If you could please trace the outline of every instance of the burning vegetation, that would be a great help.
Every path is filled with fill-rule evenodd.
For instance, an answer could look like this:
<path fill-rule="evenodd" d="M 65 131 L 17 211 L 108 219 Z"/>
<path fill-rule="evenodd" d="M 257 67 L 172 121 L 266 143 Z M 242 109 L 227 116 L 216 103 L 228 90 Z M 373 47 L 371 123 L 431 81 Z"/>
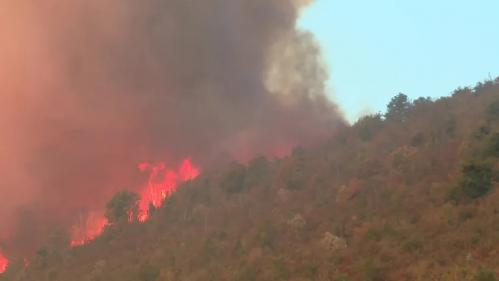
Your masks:
<path fill-rule="evenodd" d="M 326 94 L 325 85 L 327 77 L 318 48 L 311 35 L 296 29 L 295 24 L 300 8 L 309 1 L 283 0 L 212 0 L 196 2 L 182 0 L 110 1 L 87 0 L 57 1 L 20 0 L 0 3 L 0 35 L 5 43 L 0 45 L 0 82 L 2 86 L 0 120 L 3 135 L 0 141 L 0 167 L 5 174 L 0 181 L 0 239 L 6 256 L 16 259 L 32 256 L 47 239 L 53 229 L 61 228 L 70 232 L 72 245 L 80 245 L 96 237 L 106 225 L 103 207 L 117 191 L 128 190 L 139 195 L 139 220 L 146 220 L 150 206 L 158 207 L 182 182 L 196 178 L 200 168 L 211 170 L 233 160 L 248 161 L 257 155 L 286 156 L 295 145 L 312 146 L 323 141 L 344 125 L 343 118 Z"/>
<path fill-rule="evenodd" d="M 0 252 L 0 273 L 3 273 L 7 268 L 9 262 L 7 258 L 5 257 L 1 251 Z"/>
<path fill-rule="evenodd" d="M 102 216 L 107 222 L 100 235 L 86 239 L 76 247 L 69 247 L 69 238 L 61 231 L 53 232 L 29 260 L 12 259 L 0 281 L 126 280 L 135 281 L 184 280 L 314 280 L 456 280 L 497 280 L 498 225 L 499 175 L 499 79 L 478 84 L 474 89 L 457 89 L 453 96 L 434 100 L 423 98 L 412 101 L 402 94 L 393 98 L 385 115 L 365 116 L 352 126 L 343 129 L 328 141 L 315 148 L 296 148 L 290 155 L 275 159 L 258 157 L 244 164 L 234 163 L 198 174 L 200 169 L 187 158 L 175 167 L 160 163 L 140 164 L 139 168 L 145 175 L 137 191 L 119 191 L 109 199 Z M 151 194 L 145 202 L 140 195 L 144 193 Z M 140 219 L 146 209 L 147 219 Z"/>
<path fill-rule="evenodd" d="M 157 163 L 153 164 L 147 163 L 142 163 L 137 166 L 140 171 L 148 174 L 147 182 L 141 187 L 139 196 L 132 193 L 124 192 L 119 193 L 115 196 L 115 200 L 108 203 L 108 208 L 116 210 L 115 202 L 122 201 L 117 204 L 132 205 L 137 205 L 137 208 L 132 209 L 125 211 L 121 210 L 128 218 L 128 222 L 132 222 L 136 219 L 141 222 L 145 222 L 149 217 L 151 212 L 155 209 L 160 208 L 164 201 L 174 193 L 180 183 L 186 182 L 195 179 L 200 173 L 200 169 L 193 164 L 189 158 L 183 160 L 177 170 L 172 170 L 167 168 L 165 163 Z M 119 214 L 109 213 L 104 214 L 88 214 L 82 217 L 82 221 L 72 227 L 70 244 L 72 247 L 81 246 L 93 240 L 103 232 L 105 227 L 114 221 L 118 221 Z"/>
<path fill-rule="evenodd" d="M 141 0 L 44 0 L 0 1 L 0 86 L 0 126 L 3 132 L 0 141 L 0 264 L 1 280 L 159 280 L 252 280 L 288 280 L 293 276 L 314 280 L 390 280 L 429 279 L 418 268 L 433 268 L 437 275 L 457 253 L 442 254 L 437 265 L 414 259 L 420 253 L 434 254 L 424 243 L 425 239 L 448 238 L 454 243 L 441 243 L 442 248 L 452 249 L 455 245 L 474 252 L 475 262 L 470 272 L 475 273 L 480 265 L 492 266 L 489 258 L 499 251 L 496 237 L 479 226 L 497 224 L 496 216 L 484 216 L 488 221 L 473 221 L 474 214 L 491 214 L 497 175 L 497 105 L 497 81 L 490 81 L 476 88 L 457 91 L 453 101 L 422 99 L 412 102 L 401 94 L 390 103 L 387 114 L 368 116 L 349 127 L 326 92 L 327 75 L 318 46 L 311 35 L 296 28 L 296 20 L 306 0 Z M 448 236 L 460 224 L 473 222 L 483 237 L 476 238 L 470 230 L 465 242 Z M 468 202 L 483 202 L 475 209 L 464 207 Z M 442 215 L 437 218 L 425 218 L 432 211 Z M 415 263 L 403 273 L 397 269 Z M 474 151 L 479 159 L 467 160 Z M 395 243 L 403 247 L 384 248 Z M 439 233 L 426 230 L 435 226 Z M 431 190 L 417 193 L 430 185 Z M 108 258 L 111 252 L 120 258 Z"/>
<path fill-rule="evenodd" d="M 177 170 L 169 170 L 164 163 L 151 164 L 149 163 L 141 163 L 138 168 L 143 172 L 148 172 L 149 174 L 147 184 L 141 189 L 139 202 L 138 217 L 139 221 L 145 221 L 149 216 L 150 209 L 159 208 L 163 202 L 175 192 L 180 183 L 195 179 L 200 174 L 200 170 L 198 167 L 194 166 L 190 159 L 184 159 Z"/>

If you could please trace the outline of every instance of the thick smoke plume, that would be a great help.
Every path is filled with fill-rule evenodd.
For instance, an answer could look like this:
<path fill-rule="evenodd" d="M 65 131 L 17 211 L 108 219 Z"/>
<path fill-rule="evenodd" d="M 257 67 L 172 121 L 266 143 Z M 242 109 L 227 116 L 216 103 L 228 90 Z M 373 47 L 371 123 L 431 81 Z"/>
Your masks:
<path fill-rule="evenodd" d="M 190 157 L 204 169 L 231 159 L 245 160 L 257 154 L 276 155 L 298 144 L 309 145 L 328 137 L 343 121 L 336 108 L 326 97 L 324 84 L 327 76 L 321 63 L 320 54 L 310 35 L 296 30 L 295 25 L 299 10 L 307 1 L 286 0 L 69 0 L 18 0 L 0 2 L 0 127 L 1 131 L 0 146 L 0 232 L 1 248 L 10 256 L 29 255 L 41 242 L 49 230 L 57 226 L 66 227 L 74 222 L 82 211 L 101 208 L 113 193 L 124 188 L 133 188 L 142 177 L 136 168 L 138 163 L 146 161 L 166 161 L 175 166 L 183 157 Z"/>

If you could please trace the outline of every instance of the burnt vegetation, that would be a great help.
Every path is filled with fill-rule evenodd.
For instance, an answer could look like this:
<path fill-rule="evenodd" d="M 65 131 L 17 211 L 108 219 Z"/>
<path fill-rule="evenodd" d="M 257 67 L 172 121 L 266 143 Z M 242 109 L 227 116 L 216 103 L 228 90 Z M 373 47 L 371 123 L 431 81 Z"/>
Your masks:
<path fill-rule="evenodd" d="M 57 231 L 25 268 L 22 261 L 12 261 L 1 281 L 109 281 L 238 280 L 242 281 L 263 280 L 461 280 L 496 281 L 499 265 L 499 125 L 499 79 L 478 84 L 475 88 L 457 89 L 452 96 L 435 100 L 424 98 L 411 101 L 402 93 L 393 98 L 385 115 L 375 114 L 361 118 L 358 122 L 342 130 L 327 142 L 313 149 L 296 148 L 290 156 L 278 159 L 257 158 L 248 164 L 234 163 L 219 171 L 206 173 L 195 180 L 185 184 L 143 224 L 126 216 L 136 208 L 136 195 L 125 192 L 117 194 L 107 206 L 109 220 L 113 222 L 100 237 L 85 246 L 73 248 L 67 247 L 67 236 Z"/>

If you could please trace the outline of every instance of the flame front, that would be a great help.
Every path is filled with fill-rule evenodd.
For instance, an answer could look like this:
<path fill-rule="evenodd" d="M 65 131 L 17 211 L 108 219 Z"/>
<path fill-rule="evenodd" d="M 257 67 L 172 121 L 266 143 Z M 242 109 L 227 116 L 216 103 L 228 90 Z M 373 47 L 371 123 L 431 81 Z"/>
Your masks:
<path fill-rule="evenodd" d="M 79 223 L 71 228 L 71 239 L 70 243 L 71 247 L 82 246 L 88 242 L 93 240 L 101 234 L 108 223 L 107 219 L 103 215 L 99 214 L 100 215 L 94 214 L 90 214 L 85 217 L 80 219 Z"/>
<path fill-rule="evenodd" d="M 6 270 L 9 263 L 8 259 L 5 257 L 1 251 L 0 249 L 0 273 L 4 273 Z"/>
<path fill-rule="evenodd" d="M 144 173 L 148 173 L 148 177 L 147 181 L 139 191 L 140 196 L 140 200 L 138 204 L 139 209 L 138 220 L 144 223 L 149 217 L 149 211 L 150 205 L 158 208 L 162 205 L 163 201 L 172 195 L 176 191 L 179 184 L 196 178 L 200 173 L 200 169 L 192 163 L 191 158 L 185 158 L 177 169 L 169 169 L 165 163 L 142 163 L 138 165 L 138 169 Z M 108 222 L 102 213 L 97 214 L 91 213 L 81 217 L 76 225 L 71 228 L 71 241 L 70 243 L 72 247 L 82 246 L 98 237 L 103 231 Z"/>
<path fill-rule="evenodd" d="M 149 209 L 151 205 L 157 208 L 159 208 L 165 199 L 171 196 L 176 190 L 179 184 L 196 178 L 200 173 L 200 169 L 193 164 L 190 158 L 186 158 L 176 170 L 171 170 L 166 167 L 165 163 L 142 163 L 138 165 L 140 171 L 149 173 L 148 181 L 140 193 L 141 197 L 139 204 L 139 221 L 143 222 L 147 220 L 149 216 Z"/>

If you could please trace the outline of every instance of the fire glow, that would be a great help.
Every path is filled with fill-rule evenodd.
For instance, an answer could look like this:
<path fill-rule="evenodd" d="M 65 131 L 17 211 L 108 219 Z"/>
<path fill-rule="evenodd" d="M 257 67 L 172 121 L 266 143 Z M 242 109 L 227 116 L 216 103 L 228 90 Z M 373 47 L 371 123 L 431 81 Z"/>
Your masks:
<path fill-rule="evenodd" d="M 190 158 L 188 158 L 183 160 L 180 166 L 175 170 L 168 169 L 165 163 L 141 163 L 138 167 L 140 171 L 149 173 L 147 184 L 142 189 L 140 193 L 139 212 L 139 221 L 143 222 L 147 220 L 149 216 L 149 209 L 151 205 L 158 208 L 162 205 L 163 201 L 172 195 L 176 191 L 178 186 L 180 183 L 195 179 L 200 173 L 200 169 L 193 164 Z"/>
<path fill-rule="evenodd" d="M 101 234 L 108 223 L 107 219 L 103 215 L 89 214 L 85 218 L 81 219 L 79 223 L 71 228 L 71 237 L 70 246 L 73 247 L 81 246 L 93 240 Z"/>
<path fill-rule="evenodd" d="M 0 273 L 4 273 L 7 268 L 7 267 L 9 263 L 8 259 L 4 256 L 2 252 L 0 250 Z"/>
<path fill-rule="evenodd" d="M 138 205 L 139 212 L 137 217 L 140 222 L 146 222 L 150 215 L 149 212 L 150 206 L 154 206 L 155 208 L 159 208 L 165 200 L 169 197 L 176 191 L 179 184 L 195 179 L 200 173 L 200 169 L 192 163 L 191 158 L 185 158 L 177 169 L 169 169 L 164 162 L 156 163 L 142 163 L 138 165 L 138 169 L 144 173 L 148 173 L 147 182 L 141 187 L 139 192 L 140 198 Z M 108 223 L 107 219 L 101 214 L 89 214 L 71 229 L 71 239 L 70 246 L 75 247 L 84 245 L 98 237 L 101 234 Z"/>

